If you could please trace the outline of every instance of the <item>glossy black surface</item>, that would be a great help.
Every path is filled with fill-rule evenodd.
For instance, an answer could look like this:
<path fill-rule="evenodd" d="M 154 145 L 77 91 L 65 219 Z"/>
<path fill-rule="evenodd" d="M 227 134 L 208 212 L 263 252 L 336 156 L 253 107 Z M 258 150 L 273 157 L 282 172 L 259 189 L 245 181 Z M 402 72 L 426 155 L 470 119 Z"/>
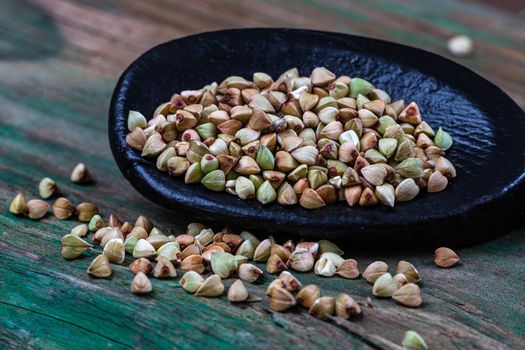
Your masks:
<path fill-rule="evenodd" d="M 268 232 L 341 239 L 347 241 L 466 243 L 483 240 L 502 233 L 521 222 L 524 206 L 525 120 L 523 111 L 500 89 L 468 69 L 439 56 L 418 49 L 378 40 L 342 34 L 290 29 L 245 29 L 205 33 L 175 40 L 155 47 L 138 58 L 122 75 L 115 89 L 109 114 L 109 137 L 114 157 L 127 180 L 141 193 L 156 203 L 177 210 L 186 209 L 196 219 L 210 219 Z M 388 208 L 381 205 L 370 208 L 351 208 L 344 202 L 313 211 L 298 207 L 289 208 L 274 204 L 264 206 L 255 201 L 243 201 L 229 194 L 210 192 L 200 185 L 185 185 L 183 180 L 158 171 L 153 160 L 144 159 L 125 143 L 128 110 L 138 110 L 149 118 L 157 105 L 169 99 L 173 93 L 186 89 L 197 89 L 213 81 L 219 82 L 229 75 L 241 75 L 250 80 L 252 72 L 263 71 L 275 76 L 292 67 L 297 67 L 303 76 L 317 66 L 324 66 L 336 73 L 365 78 L 381 89 L 388 91 L 393 99 L 418 102 L 424 119 L 436 129 L 441 126 L 452 134 L 455 144 L 446 154 L 456 167 L 459 176 L 443 193 L 419 195 L 415 200 Z"/>

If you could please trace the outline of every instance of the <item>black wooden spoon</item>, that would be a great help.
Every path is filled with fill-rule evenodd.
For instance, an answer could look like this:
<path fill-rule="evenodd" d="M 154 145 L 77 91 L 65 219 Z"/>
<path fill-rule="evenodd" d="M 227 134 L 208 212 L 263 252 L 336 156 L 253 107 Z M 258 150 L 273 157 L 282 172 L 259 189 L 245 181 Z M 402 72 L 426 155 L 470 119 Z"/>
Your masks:
<path fill-rule="evenodd" d="M 153 48 L 141 56 L 122 74 L 114 91 L 109 116 L 109 137 L 115 160 L 127 180 L 142 194 L 157 204 L 176 210 L 184 210 L 195 220 L 213 220 L 268 232 L 357 241 L 425 243 L 472 243 L 504 233 L 521 222 L 524 207 L 525 131 L 525 114 L 502 90 L 470 70 L 440 56 L 418 49 L 374 39 L 342 34 L 292 29 L 242 29 L 205 33 L 174 40 Z M 262 205 L 256 201 L 245 201 L 228 194 L 208 191 L 201 185 L 185 185 L 182 178 L 172 177 L 156 169 L 154 161 L 143 158 L 126 144 L 127 118 L 129 110 L 137 110 L 149 117 L 159 103 L 169 100 L 172 94 L 187 89 L 197 89 L 213 81 L 219 82 L 229 75 L 241 75 L 248 79 L 257 71 L 265 72 L 275 77 L 289 68 L 296 67 L 306 76 L 315 66 L 324 66 L 335 73 L 365 78 L 397 99 L 418 102 L 424 119 L 436 128 L 440 125 L 454 137 L 454 146 L 446 153 L 457 169 L 457 177 L 444 192 L 433 194 L 421 194 L 413 201 L 397 204 L 393 209 L 383 206 L 352 208 L 343 202 L 312 211 L 298 207 L 284 207 L 277 204 Z"/>

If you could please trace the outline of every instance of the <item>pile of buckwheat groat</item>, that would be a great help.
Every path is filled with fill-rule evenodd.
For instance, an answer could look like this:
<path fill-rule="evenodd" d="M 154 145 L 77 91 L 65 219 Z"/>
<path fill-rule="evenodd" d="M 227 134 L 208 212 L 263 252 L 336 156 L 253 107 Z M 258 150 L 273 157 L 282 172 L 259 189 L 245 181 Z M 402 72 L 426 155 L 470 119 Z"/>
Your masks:
<path fill-rule="evenodd" d="M 201 184 L 213 191 L 225 191 L 242 199 L 255 199 L 264 204 L 276 201 L 282 205 L 299 205 L 312 210 L 339 201 L 346 201 L 351 206 L 369 206 L 381 203 L 388 206 L 413 199 L 422 189 L 432 193 L 442 191 L 457 174 L 451 162 L 444 157 L 444 152 L 452 146 L 452 137 L 440 127 L 437 132 L 423 119 L 416 101 L 405 104 L 403 99 L 392 101 L 387 92 L 376 88 L 369 82 L 357 77 L 337 76 L 323 66 L 313 69 L 309 77 L 301 76 L 295 68 L 285 72 L 276 80 L 264 73 L 254 73 L 251 81 L 238 76 L 230 76 L 219 84 L 213 83 L 198 90 L 187 90 L 174 95 L 156 109 L 149 121 L 138 111 L 129 111 L 127 143 L 146 157 L 156 157 L 157 168 L 174 176 L 183 176 L 186 184 Z"/>

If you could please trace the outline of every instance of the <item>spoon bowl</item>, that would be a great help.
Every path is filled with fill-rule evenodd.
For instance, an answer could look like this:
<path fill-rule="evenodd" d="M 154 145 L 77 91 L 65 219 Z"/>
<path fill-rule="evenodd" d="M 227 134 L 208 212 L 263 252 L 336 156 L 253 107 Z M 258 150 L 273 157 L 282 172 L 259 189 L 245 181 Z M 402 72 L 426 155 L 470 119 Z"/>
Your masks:
<path fill-rule="evenodd" d="M 437 55 L 418 49 L 379 40 L 343 34 L 293 29 L 240 29 L 205 33 L 174 40 L 152 48 L 132 63 L 119 79 L 114 91 L 109 114 L 109 138 L 114 157 L 124 176 L 136 190 L 155 203 L 177 211 L 183 210 L 195 220 L 212 220 L 277 234 L 281 232 L 297 236 L 336 239 L 347 241 L 433 243 L 466 244 L 484 240 L 503 233 L 522 222 L 524 204 L 525 137 L 525 116 L 523 111 L 499 88 L 465 67 Z M 168 101 L 175 92 L 188 89 L 198 89 L 213 81 L 219 82 L 231 75 L 241 75 L 250 80 L 254 72 L 265 72 L 274 77 L 295 66 L 305 76 L 316 66 L 325 66 L 337 75 L 344 74 L 365 79 L 389 93 L 394 100 L 402 98 L 407 102 L 416 101 L 425 120 L 434 128 L 441 126 L 454 137 L 454 145 L 446 154 L 457 169 L 457 178 L 442 192 L 434 194 L 423 193 L 410 202 L 398 203 L 392 208 L 381 205 L 373 207 L 349 207 L 344 201 L 315 210 L 309 210 L 298 207 L 285 207 L 275 203 L 263 205 L 256 201 L 241 200 L 229 194 L 209 191 L 201 185 L 186 185 L 181 177 L 174 177 L 157 169 L 154 160 L 143 158 L 125 143 L 129 110 L 137 110 L 149 118 L 160 103 Z"/>

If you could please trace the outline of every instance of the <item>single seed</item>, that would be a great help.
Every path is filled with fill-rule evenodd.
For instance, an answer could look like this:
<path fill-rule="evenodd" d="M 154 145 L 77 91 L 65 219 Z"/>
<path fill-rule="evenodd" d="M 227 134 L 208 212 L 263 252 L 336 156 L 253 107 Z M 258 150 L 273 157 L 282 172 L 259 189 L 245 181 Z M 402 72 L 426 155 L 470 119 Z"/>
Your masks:
<path fill-rule="evenodd" d="M 367 267 L 363 273 L 363 276 L 368 283 L 373 284 L 374 284 L 377 279 L 382 275 L 388 272 L 388 265 L 385 263 L 381 261 L 377 261 L 372 263 Z"/>
<path fill-rule="evenodd" d="M 181 261 L 179 268 L 184 271 L 194 271 L 199 273 L 203 273 L 205 270 L 204 259 L 202 256 L 198 255 L 191 255 Z"/>
<path fill-rule="evenodd" d="M 428 193 L 434 193 L 442 191 L 447 187 L 448 183 L 448 179 L 438 171 L 434 171 L 430 176 L 428 180 L 427 189 Z"/>
<path fill-rule="evenodd" d="M 153 226 L 153 225 L 149 219 L 142 215 L 140 215 L 137 219 L 134 226 L 137 227 L 141 227 L 148 233 L 152 230 Z"/>
<path fill-rule="evenodd" d="M 377 164 L 373 164 L 373 165 L 366 166 L 360 170 L 364 178 L 371 184 L 375 186 L 378 186 L 383 184 L 387 176 L 387 172 L 385 168 L 381 165 Z"/>
<path fill-rule="evenodd" d="M 270 239 L 265 239 L 259 244 L 255 250 L 253 260 L 256 262 L 263 262 L 267 261 L 270 256 L 271 252 L 272 243 Z"/>
<path fill-rule="evenodd" d="M 153 271 L 153 274 L 155 278 L 175 278 L 177 275 L 175 268 L 169 259 L 165 257 L 161 256 L 157 261 L 157 263 Z"/>
<path fill-rule="evenodd" d="M 408 282 L 413 283 L 417 283 L 421 281 L 420 275 L 419 274 L 415 267 L 410 263 L 402 260 L 398 262 L 396 270 L 396 273 L 401 273 L 406 276 Z"/>
<path fill-rule="evenodd" d="M 310 188 L 306 188 L 302 191 L 301 196 L 299 202 L 301 206 L 307 209 L 317 209 L 325 206 L 325 202 L 324 201 L 321 197 L 314 189 Z"/>
<path fill-rule="evenodd" d="M 93 235 L 92 240 L 94 244 L 99 245 L 104 237 L 112 228 L 108 227 L 103 227 L 95 232 Z"/>
<path fill-rule="evenodd" d="M 283 288 L 285 289 L 284 284 L 284 283 L 280 278 L 273 280 L 269 285 L 266 290 L 266 295 L 270 296 L 271 294 L 272 289 L 276 287 Z"/>
<path fill-rule="evenodd" d="M 119 238 L 123 240 L 124 238 L 121 231 L 117 228 L 109 228 L 111 229 L 107 230 L 100 240 L 100 245 L 103 249 L 109 241 L 115 238 Z"/>
<path fill-rule="evenodd" d="M 156 260 L 159 261 L 162 257 L 167 258 L 170 262 L 175 263 L 176 263 L 180 262 L 181 258 L 181 253 L 179 244 L 176 242 L 168 242 L 157 249 L 157 255 Z"/>
<path fill-rule="evenodd" d="M 71 202 L 67 198 L 61 197 L 55 200 L 52 208 L 53 214 L 55 217 L 61 220 L 64 220 L 69 218 L 72 217 L 75 211 L 75 208 Z"/>
<path fill-rule="evenodd" d="M 341 277 L 352 279 L 359 278 L 360 274 L 358 263 L 356 260 L 352 259 L 345 259 L 337 268 L 335 274 Z"/>
<path fill-rule="evenodd" d="M 311 74 L 310 79 L 312 84 L 318 86 L 326 86 L 335 80 L 336 78 L 335 74 L 323 67 L 318 67 L 313 70 Z"/>
<path fill-rule="evenodd" d="M 311 271 L 314 266 L 315 261 L 313 255 L 308 249 L 302 248 L 297 247 L 294 252 L 292 252 L 287 261 L 287 266 L 297 271 L 302 272 L 306 272 Z"/>
<path fill-rule="evenodd" d="M 405 334 L 404 338 L 402 342 L 403 347 L 404 347 L 409 350 L 426 350 L 428 349 L 427 345 L 421 336 L 417 333 L 414 331 L 410 330 L 405 333 Z"/>
<path fill-rule="evenodd" d="M 138 239 L 144 239 L 148 238 L 148 234 L 144 228 L 139 226 L 135 227 L 134 227 L 128 235 L 127 237 L 132 236 L 137 238 Z"/>
<path fill-rule="evenodd" d="M 200 255 L 202 252 L 201 247 L 200 249 L 199 241 L 195 241 L 195 243 L 188 246 L 180 253 L 180 258 L 183 260 L 192 255 Z M 163 235 L 158 235 L 163 238 L 162 239 L 163 241 L 168 242 L 169 242 L 169 238 Z M 149 238 L 148 237 L 148 242 L 151 242 L 151 234 Z M 151 244 L 155 247 L 153 243 Z"/>
<path fill-rule="evenodd" d="M 78 163 L 73 170 L 70 177 L 70 180 L 75 183 L 82 184 L 87 184 L 93 181 L 91 174 L 85 165 L 86 164 L 80 163 Z"/>
<path fill-rule="evenodd" d="M 135 249 L 135 245 L 136 245 L 139 239 L 136 236 L 129 234 L 124 242 L 124 248 L 129 254 L 133 254 L 133 249 Z"/>
<path fill-rule="evenodd" d="M 335 275 L 336 271 L 336 267 L 333 262 L 329 259 L 325 257 L 321 257 L 315 264 L 314 269 L 315 274 L 321 276 L 327 277 L 331 277 Z"/>
<path fill-rule="evenodd" d="M 287 261 L 290 256 L 290 251 L 281 245 L 275 243 L 273 244 L 272 244 L 270 253 L 271 255 L 275 254 L 279 256 L 281 260 L 286 261 Z"/>
<path fill-rule="evenodd" d="M 216 253 L 212 253 L 211 258 L 211 268 L 214 274 L 218 275 L 222 278 L 228 278 L 232 273 L 236 271 L 237 267 L 237 262 L 234 255 L 228 253 L 222 252 L 218 252 Z"/>
<path fill-rule="evenodd" d="M 237 274 L 239 278 L 243 281 L 251 283 L 253 283 L 259 279 L 259 278 L 263 273 L 263 271 L 256 266 L 248 263 L 245 263 L 240 265 L 237 270 Z"/>
<path fill-rule="evenodd" d="M 398 117 L 400 121 L 411 124 L 412 125 L 417 125 L 422 122 L 421 121 L 421 116 L 418 105 L 414 102 L 411 102 L 404 110 L 399 113 Z"/>
<path fill-rule="evenodd" d="M 394 207 L 395 199 L 395 191 L 394 187 L 390 184 L 387 183 L 379 186 L 376 186 L 375 193 L 380 202 L 385 205 L 390 207 Z"/>
<path fill-rule="evenodd" d="M 273 254 L 271 255 L 270 255 L 267 261 L 266 269 L 268 273 L 272 274 L 276 274 L 281 272 L 287 268 L 287 266 L 277 254 Z"/>
<path fill-rule="evenodd" d="M 407 277 L 402 273 L 398 273 L 392 277 L 392 279 L 395 285 L 398 289 L 403 286 L 409 283 Z"/>
<path fill-rule="evenodd" d="M 447 47 L 450 53 L 455 56 L 460 57 L 466 57 L 470 55 L 473 51 L 474 44 L 472 40 L 469 36 L 465 35 L 456 35 L 448 40 Z"/>
<path fill-rule="evenodd" d="M 151 283 L 146 275 L 142 272 L 138 272 L 133 279 L 131 285 L 131 291 L 135 294 L 146 294 L 151 292 L 152 291 L 152 287 Z"/>
<path fill-rule="evenodd" d="M 396 201 L 401 202 L 405 202 L 411 200 L 417 196 L 419 192 L 419 188 L 415 182 L 412 178 L 408 178 L 401 181 L 395 190 L 395 197 Z"/>
<path fill-rule="evenodd" d="M 227 297 L 229 301 L 234 303 L 241 302 L 245 301 L 248 297 L 248 291 L 240 279 L 237 279 L 230 287 L 227 294 Z"/>
<path fill-rule="evenodd" d="M 310 284 L 301 289 L 298 293 L 296 299 L 297 297 L 297 302 L 303 306 L 308 309 L 310 309 L 316 300 L 321 297 L 320 288 L 316 285 Z"/>
<path fill-rule="evenodd" d="M 282 312 L 287 310 L 293 307 L 297 303 L 293 295 L 285 289 L 280 287 L 276 287 L 272 288 L 270 294 L 270 308 L 275 311 Z"/>
<path fill-rule="evenodd" d="M 337 296 L 335 303 L 335 314 L 339 317 L 346 319 L 357 316 L 361 314 L 361 309 L 358 303 L 353 300 L 347 293 L 342 293 Z"/>
<path fill-rule="evenodd" d="M 298 251 L 302 249 L 305 249 L 311 253 L 314 258 L 315 259 L 319 254 L 319 243 L 317 242 L 301 242 L 297 244 L 295 251 Z"/>
<path fill-rule="evenodd" d="M 40 181 L 39 186 L 39 192 L 40 196 L 44 199 L 47 199 L 53 196 L 58 190 L 58 188 L 55 182 L 55 181 L 48 177 L 45 177 Z"/>
<path fill-rule="evenodd" d="M 335 297 L 321 297 L 316 299 L 312 305 L 309 310 L 309 314 L 319 319 L 323 319 L 334 314 L 335 312 Z"/>
<path fill-rule="evenodd" d="M 30 219 L 35 219 L 35 220 L 43 218 L 48 212 L 49 208 L 49 204 L 41 200 L 37 199 L 32 199 L 27 202 L 27 214 Z"/>
<path fill-rule="evenodd" d="M 156 252 L 155 248 L 145 239 L 142 239 L 138 240 L 134 248 L 133 253 L 133 257 L 138 258 L 144 257 L 145 258 L 150 258 L 155 257 L 157 253 Z"/>
<path fill-rule="evenodd" d="M 223 252 L 225 252 L 225 247 L 226 245 L 222 242 L 218 242 L 204 248 L 202 253 L 201 255 L 205 261 L 209 263 L 211 262 L 211 258 L 214 253 Z"/>
<path fill-rule="evenodd" d="M 176 242 L 178 242 L 182 250 L 189 246 L 195 243 L 195 239 L 194 235 L 188 234 L 183 234 L 176 237 Z"/>
<path fill-rule="evenodd" d="M 222 283 L 221 277 L 217 275 L 212 275 L 208 277 L 196 291 L 195 294 L 196 296 L 207 297 L 217 297 L 223 294 L 224 290 L 224 286 Z"/>
<path fill-rule="evenodd" d="M 435 136 L 434 141 L 437 147 L 444 151 L 448 150 L 451 146 L 452 146 L 453 142 L 452 138 L 449 133 L 446 132 L 440 127 L 437 132 Z"/>
<path fill-rule="evenodd" d="M 134 273 L 143 272 L 141 273 L 149 274 L 153 269 L 153 265 L 148 259 L 144 258 L 138 258 L 130 264 L 130 270 Z"/>
<path fill-rule="evenodd" d="M 294 292 L 301 288 L 302 286 L 301 282 L 297 279 L 294 275 L 287 271 L 284 271 L 280 274 L 278 279 L 282 282 L 282 286 L 287 290 L 290 292 Z"/>
<path fill-rule="evenodd" d="M 92 217 L 98 213 L 98 209 L 94 204 L 87 202 L 83 202 L 85 203 L 81 203 L 76 207 L 76 211 L 78 216 L 78 220 L 84 222 L 89 222 L 92 218 Z"/>
<path fill-rule="evenodd" d="M 17 215 L 26 214 L 28 211 L 27 203 L 25 197 L 20 191 L 14 198 L 11 203 L 10 206 L 9 211 L 13 214 Z"/>
<path fill-rule="evenodd" d="M 456 177 L 456 170 L 450 161 L 448 160 L 444 157 L 439 157 L 436 161 L 435 165 L 435 169 L 441 173 L 448 178 L 451 179 Z"/>
<path fill-rule="evenodd" d="M 391 274 L 387 272 L 378 277 L 374 283 L 372 292 L 375 296 L 388 298 L 392 296 L 397 289 L 397 287 L 392 278 Z"/>
<path fill-rule="evenodd" d="M 444 247 L 441 247 L 435 250 L 434 263 L 439 267 L 444 268 L 448 268 L 453 266 L 457 264 L 460 260 L 459 256 L 455 253 L 452 249 Z"/>
<path fill-rule="evenodd" d="M 103 254 L 107 256 L 110 262 L 120 264 L 124 261 L 125 257 L 125 250 L 123 240 L 120 238 L 113 238 L 104 245 Z"/>
<path fill-rule="evenodd" d="M 128 118 L 127 123 L 129 131 L 133 131 L 136 127 L 143 129 L 147 127 L 147 121 L 146 119 L 140 112 L 136 111 L 130 111 L 128 115 Z"/>
<path fill-rule="evenodd" d="M 120 228 L 120 230 L 124 236 L 127 236 L 133 230 L 133 226 L 128 222 L 124 222 Z M 104 224 L 103 221 L 104 220 L 99 220 L 96 225 L 100 226 Z"/>
<path fill-rule="evenodd" d="M 68 260 L 77 258 L 79 256 L 85 251 L 92 247 L 92 245 L 86 242 L 78 236 L 72 234 L 68 234 L 63 237 L 61 241 L 62 245 L 62 249 L 61 252 L 63 257 Z"/>
<path fill-rule="evenodd" d="M 402 305 L 410 307 L 416 307 L 420 306 L 422 302 L 421 293 L 419 286 L 413 283 L 408 283 L 396 290 L 392 296 L 394 300 Z"/>
<path fill-rule="evenodd" d="M 87 235 L 89 231 L 88 226 L 85 224 L 81 224 L 76 226 L 69 232 L 73 235 L 80 237 L 83 237 Z"/>
<path fill-rule="evenodd" d="M 90 232 L 95 232 L 105 226 L 104 222 L 101 216 L 97 214 L 93 216 L 89 222 L 88 227 L 88 228 Z M 56 213 L 54 215 L 58 217 Z M 73 208 L 72 204 L 71 207 Z"/>
<path fill-rule="evenodd" d="M 108 257 L 106 255 L 102 254 L 95 258 L 89 266 L 87 270 L 88 273 L 92 276 L 98 278 L 105 278 L 110 277 L 112 272 Z"/>
<path fill-rule="evenodd" d="M 119 217 L 114 214 L 112 214 L 109 216 L 108 225 L 110 227 L 122 227 L 122 222 L 119 218 Z"/>
<path fill-rule="evenodd" d="M 204 282 L 204 278 L 198 273 L 194 271 L 187 271 L 182 277 L 179 283 L 184 290 L 190 293 L 194 293 L 201 287 Z"/>
<path fill-rule="evenodd" d="M 136 128 L 126 135 L 126 141 L 128 145 L 134 149 L 139 151 L 142 153 L 143 150 L 147 139 L 145 132 L 140 128 L 138 127 Z"/>

